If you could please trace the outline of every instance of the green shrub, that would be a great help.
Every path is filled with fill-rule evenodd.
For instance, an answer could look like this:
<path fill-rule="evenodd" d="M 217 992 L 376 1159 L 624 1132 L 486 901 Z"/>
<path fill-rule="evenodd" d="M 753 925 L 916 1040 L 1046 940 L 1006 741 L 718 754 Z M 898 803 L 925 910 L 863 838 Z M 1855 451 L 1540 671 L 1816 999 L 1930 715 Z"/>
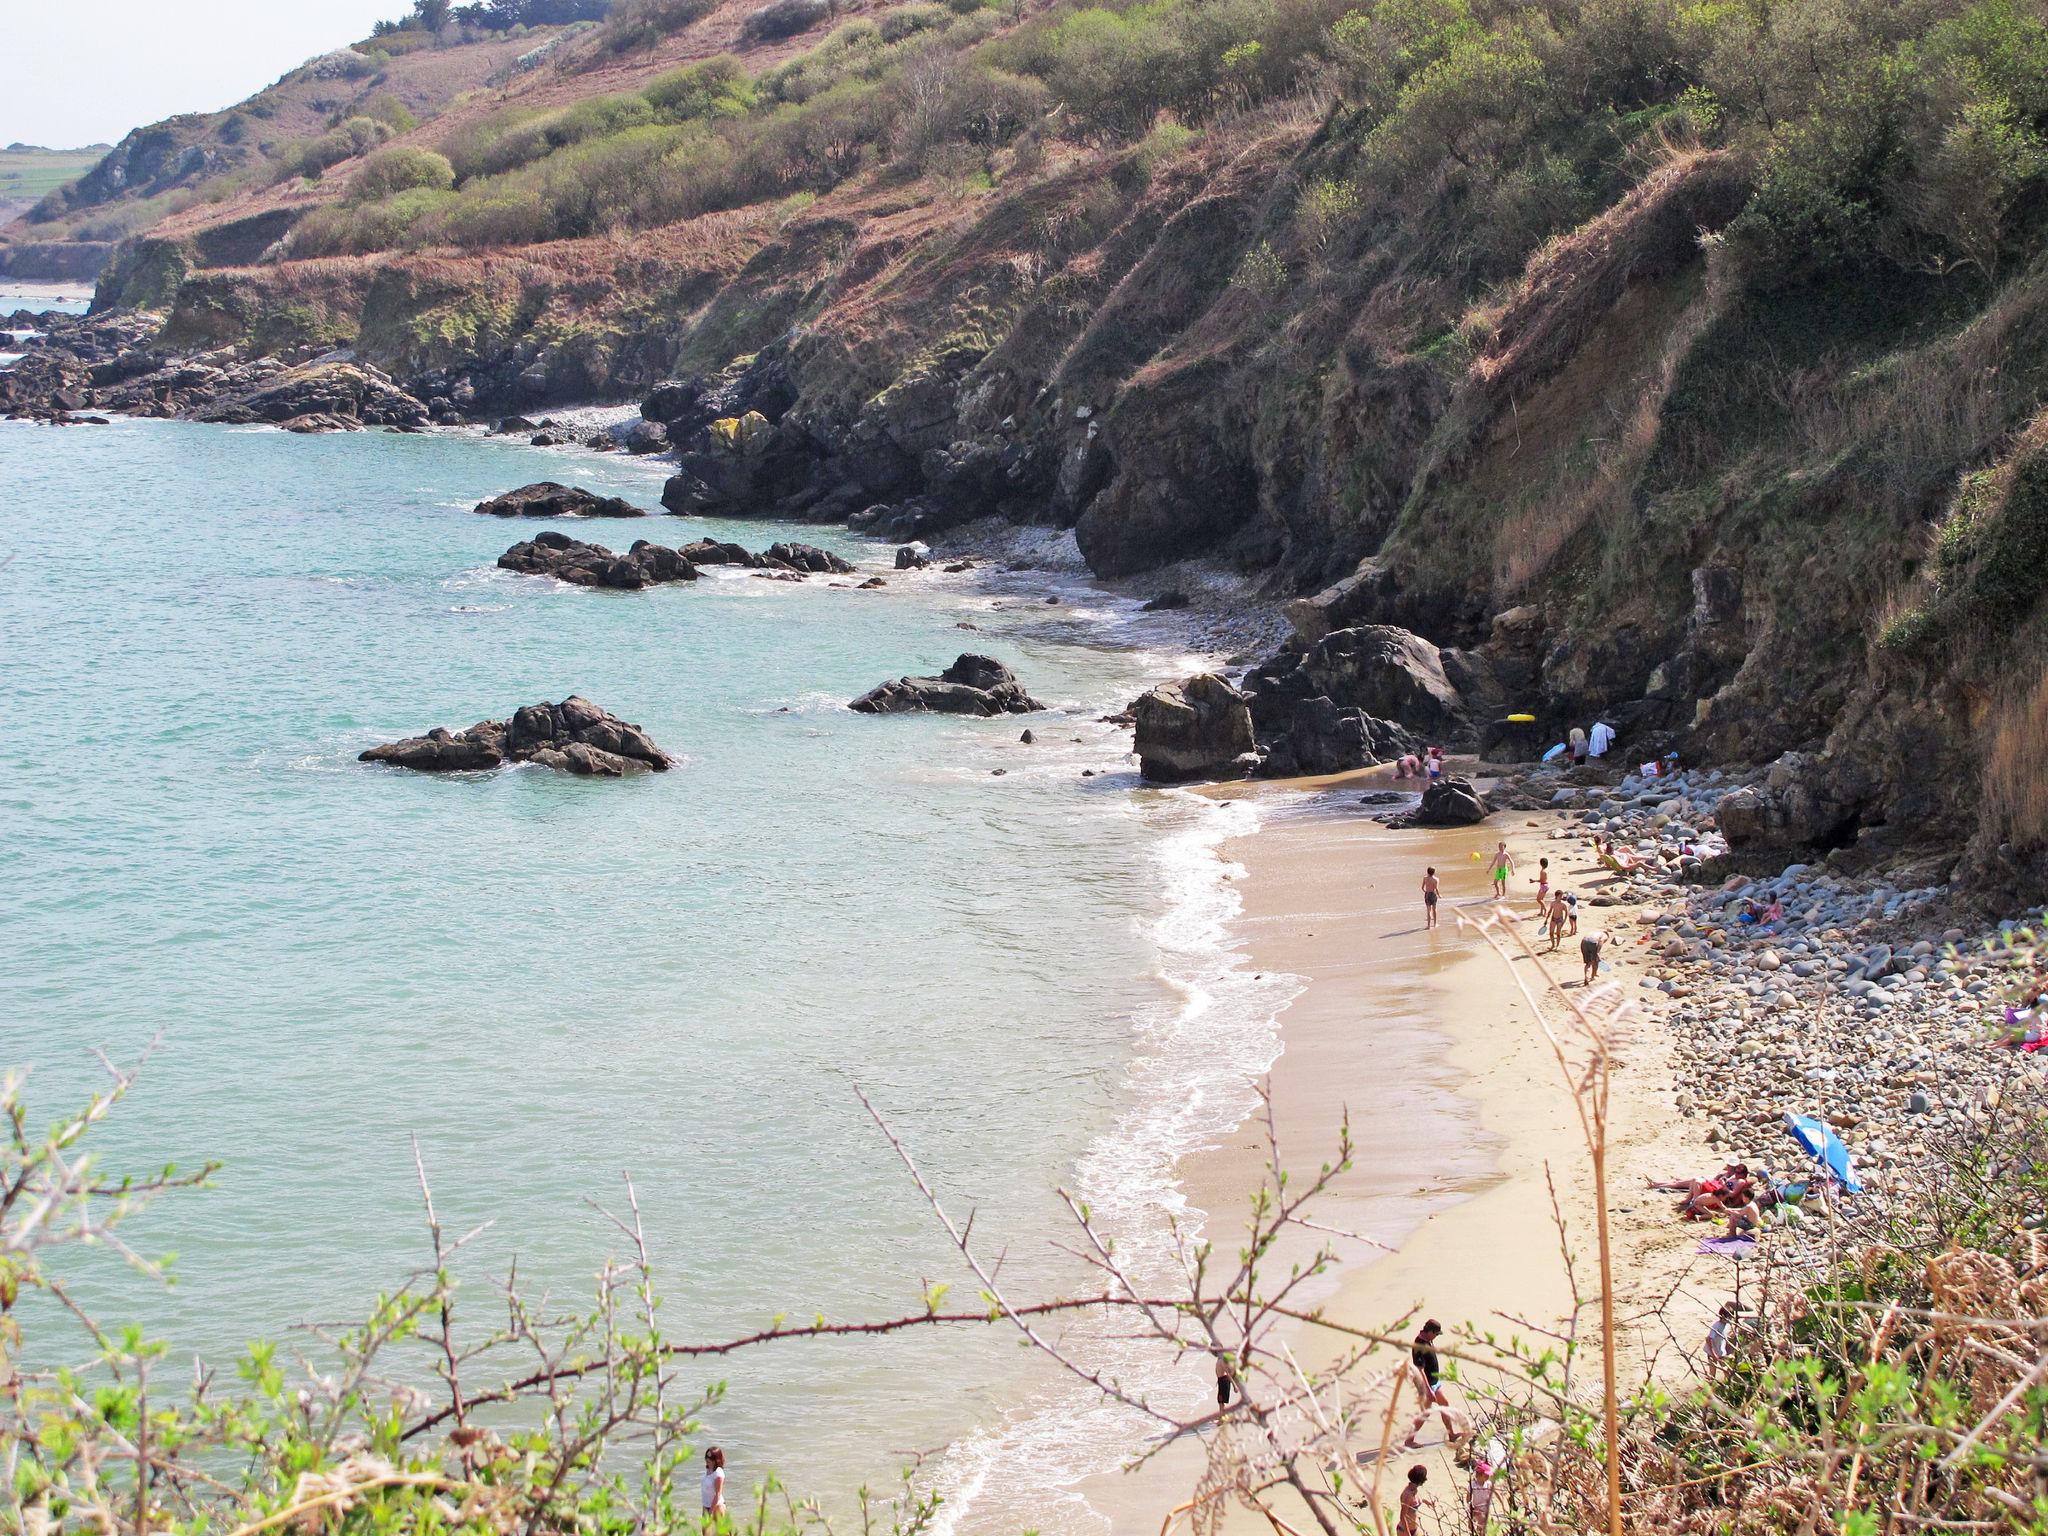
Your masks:
<path fill-rule="evenodd" d="M 419 119 L 396 94 L 386 91 L 378 94 L 362 106 L 360 114 L 386 124 L 397 135 L 408 133 L 418 126 Z"/>
<path fill-rule="evenodd" d="M 508 113 L 489 119 L 451 141 L 448 151 L 459 180 L 499 174 L 542 159 L 574 145 L 653 122 L 656 110 L 643 95 L 621 94 L 589 98 L 558 110 L 542 114 Z"/>
<path fill-rule="evenodd" d="M 449 191 L 455 184 L 454 168 L 445 156 L 429 150 L 408 146 L 394 146 L 376 152 L 367 159 L 351 184 L 348 200 L 353 203 L 377 201 L 410 190 Z"/>
<path fill-rule="evenodd" d="M 657 77 L 642 93 L 659 121 L 672 123 L 717 116 L 738 117 L 753 109 L 758 101 L 758 90 L 737 59 L 729 55 L 718 55 Z"/>
<path fill-rule="evenodd" d="M 1285 291 L 1289 282 L 1289 272 L 1285 262 L 1267 241 L 1262 240 L 1242 257 L 1230 280 L 1230 287 L 1263 302 L 1271 302 Z"/>
<path fill-rule="evenodd" d="M 280 156 L 280 180 L 300 176 L 315 180 L 329 168 L 374 149 L 392 137 L 394 133 L 388 124 L 366 116 L 349 118 L 320 137 L 291 146 Z"/>
<path fill-rule="evenodd" d="M 1323 177 L 1314 180 L 1304 189 L 1296 205 L 1296 217 L 1304 242 L 1317 250 L 1326 249 L 1356 218 L 1363 204 L 1356 184 L 1348 179 Z"/>
<path fill-rule="evenodd" d="M 896 43 L 919 33 L 945 26 L 954 15 L 942 5 L 917 3 L 895 7 L 880 14 L 876 24 L 884 43 Z"/>

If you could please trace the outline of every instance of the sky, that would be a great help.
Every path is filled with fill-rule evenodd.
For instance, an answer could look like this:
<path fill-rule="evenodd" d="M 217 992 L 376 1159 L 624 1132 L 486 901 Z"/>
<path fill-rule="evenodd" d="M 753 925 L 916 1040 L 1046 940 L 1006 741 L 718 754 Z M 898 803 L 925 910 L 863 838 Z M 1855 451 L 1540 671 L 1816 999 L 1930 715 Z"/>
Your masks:
<path fill-rule="evenodd" d="M 311 57 L 365 37 L 373 21 L 409 11 L 409 0 L 0 0 L 0 56 L 6 60 L 4 87 L 0 87 L 0 146 L 17 141 L 60 148 L 117 140 L 131 128 L 182 112 L 219 110 L 241 100 Z"/>

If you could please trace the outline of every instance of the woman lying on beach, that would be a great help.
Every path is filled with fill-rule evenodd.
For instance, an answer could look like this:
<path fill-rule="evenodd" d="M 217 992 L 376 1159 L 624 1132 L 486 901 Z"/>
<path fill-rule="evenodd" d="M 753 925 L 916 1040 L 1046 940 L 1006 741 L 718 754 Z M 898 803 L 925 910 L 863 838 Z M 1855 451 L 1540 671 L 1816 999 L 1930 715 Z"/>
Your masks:
<path fill-rule="evenodd" d="M 1731 1163 L 1724 1166 L 1719 1174 L 1703 1179 L 1684 1179 L 1673 1181 L 1647 1181 L 1649 1189 L 1683 1193 L 1684 1197 L 1676 1209 L 1678 1214 L 1692 1218 L 1696 1204 L 1704 1199 L 1714 1199 L 1717 1208 L 1721 1197 L 1735 1188 L 1749 1183 L 1749 1169 L 1742 1163 Z"/>
<path fill-rule="evenodd" d="M 2008 1007 L 2005 1012 L 2006 1033 L 1992 1043 L 1992 1048 L 2016 1050 L 2032 1053 L 2048 1047 L 2048 1017 L 2048 992 L 2036 996 L 2019 1009 Z"/>

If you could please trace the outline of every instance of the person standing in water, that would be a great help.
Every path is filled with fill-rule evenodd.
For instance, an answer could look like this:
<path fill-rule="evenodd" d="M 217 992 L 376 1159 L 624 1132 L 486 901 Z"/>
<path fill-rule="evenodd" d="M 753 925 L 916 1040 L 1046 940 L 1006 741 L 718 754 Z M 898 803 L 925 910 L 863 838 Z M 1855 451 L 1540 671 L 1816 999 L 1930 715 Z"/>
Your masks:
<path fill-rule="evenodd" d="M 1503 840 L 1498 842 L 1492 858 L 1492 878 L 1496 899 L 1505 899 L 1509 877 L 1515 866 L 1513 858 Z"/>
<path fill-rule="evenodd" d="M 1438 905 L 1440 885 L 1434 866 L 1428 866 L 1421 886 L 1425 906 L 1426 928 L 1432 929 L 1438 925 Z"/>
<path fill-rule="evenodd" d="M 728 1512 L 724 1496 L 725 1476 L 725 1454 L 720 1446 L 711 1446 L 704 1453 L 704 1470 L 701 1486 L 701 1502 L 703 1517 L 706 1522 L 726 1519 Z"/>

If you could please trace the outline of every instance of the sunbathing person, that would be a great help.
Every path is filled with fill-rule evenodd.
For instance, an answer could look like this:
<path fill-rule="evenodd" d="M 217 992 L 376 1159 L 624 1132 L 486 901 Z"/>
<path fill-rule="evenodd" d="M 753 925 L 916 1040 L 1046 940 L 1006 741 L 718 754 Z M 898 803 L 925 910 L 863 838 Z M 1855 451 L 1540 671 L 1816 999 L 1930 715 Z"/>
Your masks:
<path fill-rule="evenodd" d="M 1681 1203 L 1676 1211 L 1685 1220 L 1710 1220 L 1724 1213 L 1751 1205 L 1755 1186 L 1746 1176 L 1728 1184 L 1718 1191 L 1706 1191 Z"/>
<path fill-rule="evenodd" d="M 2041 993 L 2019 1008 L 2008 1007 L 2005 1012 L 2006 1033 L 1992 1043 L 1992 1048 L 2024 1051 L 2030 1053 L 2041 1050 L 2048 1041 L 2048 993 Z"/>
<path fill-rule="evenodd" d="M 1733 1187 L 1748 1180 L 1748 1169 L 1741 1163 L 1726 1164 L 1719 1174 L 1703 1179 L 1687 1179 L 1672 1181 L 1648 1181 L 1650 1189 L 1681 1192 L 1685 1197 L 1677 1208 L 1679 1214 L 1686 1215 L 1694 1204 L 1704 1197 L 1717 1198 Z"/>

